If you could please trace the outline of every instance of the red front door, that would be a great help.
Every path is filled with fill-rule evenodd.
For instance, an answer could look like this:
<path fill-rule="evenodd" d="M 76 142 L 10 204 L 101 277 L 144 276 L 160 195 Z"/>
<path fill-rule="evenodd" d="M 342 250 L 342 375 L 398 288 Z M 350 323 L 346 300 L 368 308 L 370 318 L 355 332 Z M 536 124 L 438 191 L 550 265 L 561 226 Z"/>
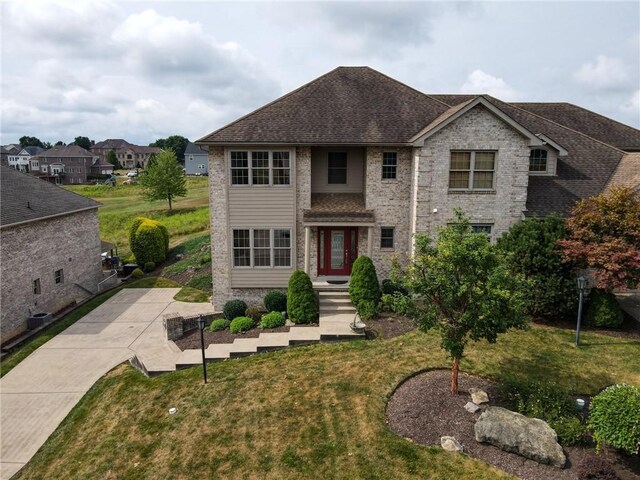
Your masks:
<path fill-rule="evenodd" d="M 351 268 L 353 263 L 357 257 L 357 236 L 358 232 L 357 227 L 320 227 L 318 230 L 318 275 L 324 275 L 347 276 L 351 274 Z"/>

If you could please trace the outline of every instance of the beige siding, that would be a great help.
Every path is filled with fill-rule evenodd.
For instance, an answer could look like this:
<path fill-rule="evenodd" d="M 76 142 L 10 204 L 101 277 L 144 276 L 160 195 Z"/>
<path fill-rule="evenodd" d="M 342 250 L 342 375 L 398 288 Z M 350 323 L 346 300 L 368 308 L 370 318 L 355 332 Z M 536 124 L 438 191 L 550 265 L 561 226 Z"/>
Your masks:
<path fill-rule="evenodd" d="M 231 276 L 231 284 L 233 288 L 286 288 L 293 269 L 285 268 L 233 268 Z"/>
<path fill-rule="evenodd" d="M 311 193 L 360 193 L 364 191 L 364 148 L 359 148 L 334 147 L 336 148 L 311 148 Z M 347 152 L 347 185 L 328 185 L 328 152 Z"/>
<path fill-rule="evenodd" d="M 231 228 L 252 227 L 268 227 L 272 228 L 283 227 L 293 227 L 295 220 L 295 191 L 293 186 L 287 187 L 271 186 L 259 187 L 255 186 L 247 187 L 238 187 L 230 186 L 229 191 L 229 220 Z"/>

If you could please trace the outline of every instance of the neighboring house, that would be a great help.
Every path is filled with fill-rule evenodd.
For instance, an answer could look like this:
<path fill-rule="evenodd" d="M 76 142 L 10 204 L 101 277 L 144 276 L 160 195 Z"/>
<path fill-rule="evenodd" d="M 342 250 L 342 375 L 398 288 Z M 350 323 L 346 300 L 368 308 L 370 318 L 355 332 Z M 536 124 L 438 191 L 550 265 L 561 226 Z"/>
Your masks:
<path fill-rule="evenodd" d="M 106 163 L 106 157 L 109 151 L 114 150 L 117 158 L 121 165 L 126 169 L 141 168 L 146 168 L 147 163 L 151 155 L 159 153 L 161 149 L 157 147 L 138 146 L 130 143 L 122 139 L 110 139 L 94 144 L 91 149 L 92 153 L 98 156 Z"/>
<path fill-rule="evenodd" d="M 213 284 L 213 303 L 219 308 L 232 297 L 257 302 L 270 288 L 286 288 L 289 277 L 296 268 L 308 272 L 313 281 L 335 278 L 348 279 L 354 259 L 362 253 L 372 257 L 380 279 L 388 278 L 392 259 L 412 254 L 415 232 L 434 234 L 454 218 L 454 208 L 460 208 L 470 217 L 474 231 L 485 232 L 494 240 L 527 215 L 566 214 L 577 200 L 600 193 L 632 150 L 640 151 L 640 131 L 570 104 L 509 104 L 487 95 L 426 95 L 367 67 L 340 67 L 197 141 L 208 148 L 210 189 Z"/>
<path fill-rule="evenodd" d="M 33 157 L 32 161 L 37 161 L 39 166 L 39 171 L 34 171 L 33 174 L 52 183 L 60 185 L 83 184 L 87 182 L 89 176 L 93 175 L 92 168 L 100 159 L 96 156 L 78 145 L 59 146 L 55 146 Z"/>
<path fill-rule="evenodd" d="M 98 284 L 102 279 L 101 250 L 97 212 L 100 204 L 88 198 L 78 195 L 6 166 L 0 166 L 0 274 L 2 279 L 0 336 L 3 343 L 26 330 L 28 316 L 41 312 L 54 313 L 97 292 Z"/>
<path fill-rule="evenodd" d="M 200 147 L 191 142 L 189 142 L 185 150 L 185 173 L 188 175 L 208 175 L 208 154 L 207 150 Z"/>

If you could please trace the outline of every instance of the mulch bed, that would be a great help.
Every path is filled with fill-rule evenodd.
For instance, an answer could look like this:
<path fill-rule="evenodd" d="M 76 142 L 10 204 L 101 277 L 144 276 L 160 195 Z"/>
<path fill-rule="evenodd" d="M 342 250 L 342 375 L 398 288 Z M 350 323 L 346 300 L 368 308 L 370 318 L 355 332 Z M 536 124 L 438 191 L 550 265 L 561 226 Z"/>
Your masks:
<path fill-rule="evenodd" d="M 227 329 L 216 332 L 211 332 L 207 327 L 204 331 L 204 338 L 205 348 L 211 344 L 232 344 L 236 338 L 255 338 L 259 337 L 260 333 L 267 333 L 289 332 L 290 325 L 271 329 L 266 329 L 254 328 L 244 333 L 238 334 L 233 334 Z M 200 349 L 201 345 L 200 334 L 199 330 L 196 329 L 186 333 L 182 338 L 173 341 L 181 350 L 194 349 Z M 302 324 L 295 327 L 317 327 L 317 324 Z"/>
<path fill-rule="evenodd" d="M 474 425 L 481 412 L 473 414 L 466 411 L 463 407 L 471 399 L 468 390 L 472 387 L 481 388 L 489 394 L 491 405 L 502 406 L 497 394 L 495 384 L 489 380 L 461 373 L 459 377 L 459 395 L 450 394 L 450 370 L 432 370 L 415 376 L 400 385 L 389 400 L 386 415 L 388 425 L 393 432 L 414 442 L 425 445 L 440 445 L 440 436 L 454 436 L 464 447 L 464 452 L 472 457 L 481 459 L 498 468 L 526 480 L 577 480 L 577 465 L 585 458 L 596 455 L 594 448 L 578 447 L 564 448 L 567 464 L 564 469 L 538 463 L 513 453 L 503 451 L 491 445 L 475 441 Z M 622 465 L 615 463 L 614 467 L 621 480 L 638 478 L 637 473 Z M 618 462 L 619 458 L 611 451 L 604 454 L 611 463 Z"/>
<path fill-rule="evenodd" d="M 416 328 L 415 321 L 407 317 L 401 316 L 394 313 L 386 312 L 382 312 L 378 318 L 366 321 L 367 328 L 365 332 L 368 338 L 380 337 L 384 339 L 390 339 L 404 334 Z"/>

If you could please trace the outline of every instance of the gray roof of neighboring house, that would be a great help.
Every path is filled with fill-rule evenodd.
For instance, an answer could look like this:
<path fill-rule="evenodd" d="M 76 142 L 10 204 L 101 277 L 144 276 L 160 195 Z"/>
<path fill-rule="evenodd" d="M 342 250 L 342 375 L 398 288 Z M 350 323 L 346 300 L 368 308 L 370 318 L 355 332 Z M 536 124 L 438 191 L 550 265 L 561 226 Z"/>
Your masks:
<path fill-rule="evenodd" d="M 90 148 L 101 149 L 117 149 L 127 147 L 132 145 L 124 139 L 107 139 L 95 144 Z"/>
<path fill-rule="evenodd" d="M 75 145 L 59 145 L 40 153 L 36 156 L 43 158 L 59 158 L 82 157 L 88 157 L 93 158 L 94 154 L 91 152 L 79 146 Z"/>
<path fill-rule="evenodd" d="M 208 151 L 206 149 L 199 146 L 192 142 L 189 142 L 185 150 L 185 155 L 208 155 Z"/>
<path fill-rule="evenodd" d="M 37 146 L 27 146 L 29 147 L 25 147 L 22 149 L 26 151 L 30 154 L 28 155 L 34 156 L 39 154 L 45 151 L 45 149 L 41 147 Z"/>
<path fill-rule="evenodd" d="M 51 183 L 33 176 L 2 165 L 0 169 L 0 228 L 20 223 L 42 219 L 48 217 L 67 214 L 80 210 L 98 208 L 101 204 L 91 199 L 56 186 Z"/>

